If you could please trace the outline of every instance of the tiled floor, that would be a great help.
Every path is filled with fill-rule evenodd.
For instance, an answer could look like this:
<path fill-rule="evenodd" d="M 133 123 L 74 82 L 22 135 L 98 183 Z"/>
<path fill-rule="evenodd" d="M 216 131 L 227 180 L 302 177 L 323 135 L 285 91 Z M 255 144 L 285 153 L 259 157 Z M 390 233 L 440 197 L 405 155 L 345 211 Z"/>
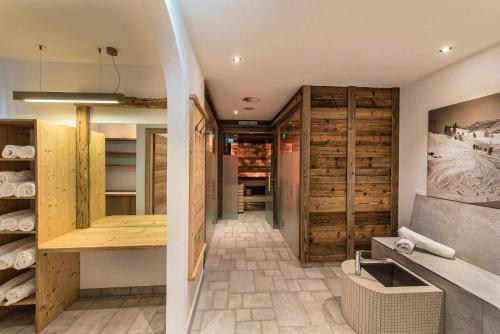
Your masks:
<path fill-rule="evenodd" d="M 347 334 L 355 333 L 346 323 L 341 313 L 339 302 L 340 290 L 339 267 L 324 267 L 302 268 L 284 241 L 279 231 L 272 229 L 265 221 L 263 212 L 246 212 L 237 220 L 218 221 L 205 267 L 205 277 L 192 327 L 191 334 L 260 333 L 266 334 L 283 333 L 301 333 L 320 334 L 324 333 Z"/>
<path fill-rule="evenodd" d="M 150 334 L 165 333 L 165 295 L 145 295 L 143 296 L 112 297 L 80 298 L 49 325 L 41 334 Z M 35 333 L 34 326 L 33 311 L 18 311 L 0 322 L 0 334 L 22 334 Z"/>

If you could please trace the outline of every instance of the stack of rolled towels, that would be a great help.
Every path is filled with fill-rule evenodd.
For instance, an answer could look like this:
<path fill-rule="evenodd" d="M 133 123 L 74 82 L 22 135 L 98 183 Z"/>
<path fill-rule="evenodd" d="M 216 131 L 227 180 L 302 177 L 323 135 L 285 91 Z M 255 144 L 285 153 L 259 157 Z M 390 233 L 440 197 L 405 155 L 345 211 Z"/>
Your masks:
<path fill-rule="evenodd" d="M 442 244 L 413 231 L 405 227 L 403 227 L 398 230 L 399 240 L 397 240 L 395 246 L 396 250 L 404 254 L 411 254 L 415 247 L 422 249 L 445 258 L 453 259 L 455 256 L 455 251 L 454 249 Z"/>
<path fill-rule="evenodd" d="M 3 150 L 2 153 L 2 157 L 11 159 L 14 158 L 31 159 L 35 157 L 35 147 L 31 145 L 26 146 L 10 145 L 6 145 Z"/>
<path fill-rule="evenodd" d="M 29 267 L 36 263 L 36 250 L 35 239 L 32 237 L 27 237 L 22 239 L 0 246 L 0 270 L 4 270 L 10 268 L 14 268 L 17 270 L 21 270 Z"/>
<path fill-rule="evenodd" d="M 0 215 L 0 231 L 21 231 L 26 232 L 35 231 L 36 221 L 35 211 L 32 209 L 27 209 Z"/>
<path fill-rule="evenodd" d="M 18 302 L 34 294 L 36 290 L 35 279 L 35 274 L 33 270 L 31 270 L 24 273 L 13 278 L 0 286 L 0 302 L 4 302 L 6 299 L 5 305 L 8 306 Z"/>
<path fill-rule="evenodd" d="M 0 171 L 0 198 L 5 197 L 31 197 L 35 196 L 36 191 L 35 188 L 34 175 L 31 170 L 26 170 L 17 172 L 13 171 Z"/>

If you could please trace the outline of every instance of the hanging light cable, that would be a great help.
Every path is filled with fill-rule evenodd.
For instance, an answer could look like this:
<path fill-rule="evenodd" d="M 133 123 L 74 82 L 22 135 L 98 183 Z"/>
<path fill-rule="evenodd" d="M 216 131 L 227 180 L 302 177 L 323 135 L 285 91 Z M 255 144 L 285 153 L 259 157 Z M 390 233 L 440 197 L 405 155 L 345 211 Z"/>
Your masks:
<path fill-rule="evenodd" d="M 40 44 L 38 45 L 39 53 L 39 89 L 41 93 L 42 91 L 42 54 L 44 47 L 44 46 Z"/>
<path fill-rule="evenodd" d="M 100 47 L 98 48 L 99 58 L 99 93 L 103 92 L 102 91 L 102 67 L 101 56 L 102 48 Z"/>

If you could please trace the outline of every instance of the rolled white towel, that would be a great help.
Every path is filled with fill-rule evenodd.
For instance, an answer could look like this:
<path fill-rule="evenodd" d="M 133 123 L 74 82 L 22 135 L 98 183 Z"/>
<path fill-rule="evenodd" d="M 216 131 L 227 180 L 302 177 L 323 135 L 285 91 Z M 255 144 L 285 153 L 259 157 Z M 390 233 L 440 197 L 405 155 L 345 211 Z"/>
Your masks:
<path fill-rule="evenodd" d="M 23 220 L 32 218 L 34 224 L 34 210 L 30 209 L 23 210 L 14 212 L 4 215 L 0 216 L 0 231 L 16 231 L 20 230 L 20 224 Z"/>
<path fill-rule="evenodd" d="M 36 216 L 34 212 L 29 215 L 19 220 L 18 227 L 19 230 L 25 232 L 34 231 L 36 226 Z"/>
<path fill-rule="evenodd" d="M 36 261 L 36 249 L 34 246 L 32 247 L 24 250 L 18 253 L 15 260 L 13 267 L 17 270 L 21 270 L 29 267 L 35 263 Z"/>
<path fill-rule="evenodd" d="M 17 149 L 17 156 L 20 158 L 26 159 L 30 159 L 35 157 L 35 150 L 34 146 L 30 145 L 26 146 L 23 146 Z"/>
<path fill-rule="evenodd" d="M 9 253 L 20 247 L 25 244 L 32 242 L 34 242 L 34 238 L 32 237 L 28 237 L 0 246 L 0 257 Z"/>
<path fill-rule="evenodd" d="M 446 258 L 453 259 L 455 255 L 455 251 L 454 249 L 442 244 L 415 232 L 407 228 L 403 227 L 398 230 L 398 234 L 400 238 L 404 238 L 411 241 L 418 247 L 428 251 L 432 253 Z"/>
<path fill-rule="evenodd" d="M 36 191 L 35 188 L 35 183 L 32 181 L 25 181 L 18 184 L 15 194 L 16 197 L 31 197 L 35 196 Z"/>
<path fill-rule="evenodd" d="M 35 276 L 35 274 L 34 270 L 31 270 L 26 272 L 11 279 L 0 286 L 0 302 L 4 302 L 7 292 L 12 289 L 26 282 Z"/>
<path fill-rule="evenodd" d="M 396 250 L 404 254 L 410 254 L 413 252 L 415 245 L 412 241 L 404 238 L 400 238 L 396 243 L 395 246 Z"/>
<path fill-rule="evenodd" d="M 2 270 L 13 267 L 16 260 L 18 254 L 25 250 L 35 247 L 35 242 L 29 242 L 24 244 L 10 252 L 1 256 L 0 257 L 0 270 Z"/>
<path fill-rule="evenodd" d="M 13 288 L 6 293 L 6 297 L 7 301 L 5 304 L 7 306 L 11 305 L 20 301 L 34 294 L 36 289 L 35 288 L 35 279 L 34 277 L 20 285 Z"/>
<path fill-rule="evenodd" d="M 22 146 L 14 145 L 6 145 L 3 150 L 2 153 L 2 157 L 5 158 L 14 158 L 18 157 L 17 153 L 19 148 L 23 147 Z"/>
<path fill-rule="evenodd" d="M 23 181 L 32 180 L 34 179 L 34 175 L 32 171 L 30 170 L 25 170 L 17 172 L 13 171 L 1 171 L 0 174 L 0 184 L 8 183 L 13 182 L 19 182 Z"/>
<path fill-rule="evenodd" d="M 8 182 L 10 183 L 6 183 L 0 184 L 0 198 L 3 197 L 10 197 L 15 195 L 18 187 L 22 182 Z"/>

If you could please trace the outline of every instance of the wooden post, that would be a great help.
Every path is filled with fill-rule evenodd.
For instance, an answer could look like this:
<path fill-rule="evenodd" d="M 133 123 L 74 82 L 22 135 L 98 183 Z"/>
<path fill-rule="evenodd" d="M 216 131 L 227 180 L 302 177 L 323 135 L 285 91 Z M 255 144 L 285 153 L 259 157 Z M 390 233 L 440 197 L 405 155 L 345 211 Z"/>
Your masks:
<path fill-rule="evenodd" d="M 301 156 L 300 177 L 300 192 L 299 196 L 300 210 L 300 218 L 302 230 L 301 233 L 301 239 L 300 254 L 302 262 L 309 262 L 309 213 L 310 191 L 310 169 L 311 155 L 310 151 L 311 133 L 311 86 L 303 86 L 302 93 L 302 106 L 300 119 L 301 121 L 301 143 L 300 152 Z"/>
<path fill-rule="evenodd" d="M 392 235 L 395 236 L 397 235 L 398 225 L 398 197 L 399 175 L 399 88 L 392 88 L 392 129 L 391 133 L 392 137 L 391 154 L 391 221 Z"/>
<path fill-rule="evenodd" d="M 88 228 L 90 224 L 90 180 L 89 176 L 90 170 L 90 116 L 91 106 L 76 105 L 76 117 L 77 125 L 76 129 L 77 143 L 77 203 L 76 207 L 77 215 L 77 219 L 76 224 L 78 229 Z"/>
<path fill-rule="evenodd" d="M 347 187 L 346 210 L 346 216 L 347 248 L 346 252 L 348 260 L 354 258 L 355 242 L 354 237 L 355 215 L 355 149 L 356 123 L 355 119 L 356 99 L 356 87 L 348 87 L 348 112 L 347 157 Z"/>

